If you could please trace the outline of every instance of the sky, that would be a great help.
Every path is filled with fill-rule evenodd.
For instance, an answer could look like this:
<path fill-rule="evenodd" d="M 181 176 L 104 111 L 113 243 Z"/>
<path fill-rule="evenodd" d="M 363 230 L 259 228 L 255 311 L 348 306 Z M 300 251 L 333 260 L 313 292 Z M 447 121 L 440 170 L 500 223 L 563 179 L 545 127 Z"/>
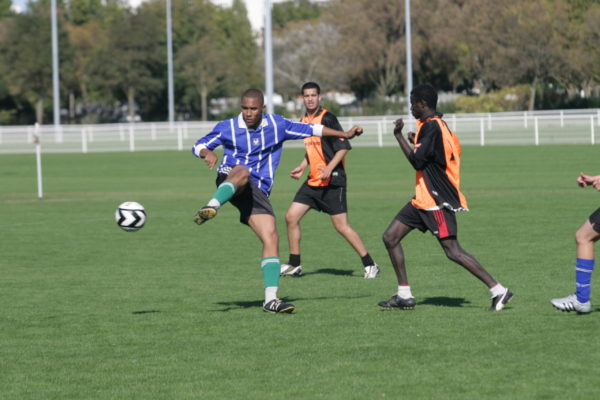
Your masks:
<path fill-rule="evenodd" d="M 244 0 L 248 13 L 248 17 L 254 31 L 259 32 L 262 28 L 264 24 L 264 0 Z M 29 0 L 12 0 L 13 9 L 18 12 L 24 10 L 28 1 Z M 224 6 L 230 6 L 234 0 L 211 0 L 213 3 Z M 129 0 L 129 3 L 136 8 L 143 0 Z M 274 2 L 280 2 L 283 0 L 271 0 Z"/>

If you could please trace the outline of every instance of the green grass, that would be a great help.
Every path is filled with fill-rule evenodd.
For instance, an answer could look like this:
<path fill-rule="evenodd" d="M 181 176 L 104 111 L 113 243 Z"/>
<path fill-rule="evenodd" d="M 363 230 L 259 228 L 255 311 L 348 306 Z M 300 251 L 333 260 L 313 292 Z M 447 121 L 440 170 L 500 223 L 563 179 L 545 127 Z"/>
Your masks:
<path fill-rule="evenodd" d="M 488 313 L 489 293 L 481 283 L 445 258 L 432 235 L 414 232 L 404 240 L 409 275 L 418 304 L 414 311 L 379 311 L 377 303 L 395 292 L 395 278 L 380 237 L 390 221 L 412 194 L 414 175 L 398 148 L 357 148 L 348 156 L 350 220 L 383 270 L 379 279 L 364 281 L 358 257 L 332 227 L 327 216 L 311 211 L 303 221 L 303 263 L 307 275 L 299 279 L 282 278 L 280 294 L 297 305 L 294 315 L 272 315 L 261 312 L 262 280 L 259 268 L 260 244 L 249 229 L 239 224 L 237 210 L 225 205 L 216 220 L 199 227 L 192 223 L 193 213 L 213 194 L 215 173 L 187 152 L 117 153 L 43 156 L 45 199 L 36 198 L 35 161 L 33 155 L 2 155 L 0 159 L 0 399 L 302 399 L 590 399 L 600 397 L 597 381 L 600 370 L 600 313 L 583 316 L 556 312 L 548 299 L 569 294 L 574 289 L 574 232 L 598 205 L 598 192 L 579 189 L 573 180 L 580 171 L 598 174 L 598 146 L 463 148 L 462 186 L 472 212 L 459 214 L 460 241 L 496 278 L 516 292 L 514 300 L 500 313 Z M 288 256 L 283 215 L 300 183 L 286 177 L 302 156 L 300 149 L 287 149 L 284 154 L 271 200 L 279 218 L 282 260 Z M 139 200 L 148 211 L 148 225 L 135 234 L 122 231 L 114 224 L 114 209 L 121 201 Z"/>

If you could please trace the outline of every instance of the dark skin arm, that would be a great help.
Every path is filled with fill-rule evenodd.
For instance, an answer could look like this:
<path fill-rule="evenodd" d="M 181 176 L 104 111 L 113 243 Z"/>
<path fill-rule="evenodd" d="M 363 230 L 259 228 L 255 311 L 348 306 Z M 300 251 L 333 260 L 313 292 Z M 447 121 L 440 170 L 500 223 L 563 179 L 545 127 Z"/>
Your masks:
<path fill-rule="evenodd" d="M 408 141 L 404 137 L 402 132 L 404 125 L 404 121 L 400 118 L 394 122 L 395 126 L 393 133 L 407 159 L 412 151 L 412 148 Z M 413 142 L 415 133 L 410 131 L 407 136 L 409 141 Z"/>

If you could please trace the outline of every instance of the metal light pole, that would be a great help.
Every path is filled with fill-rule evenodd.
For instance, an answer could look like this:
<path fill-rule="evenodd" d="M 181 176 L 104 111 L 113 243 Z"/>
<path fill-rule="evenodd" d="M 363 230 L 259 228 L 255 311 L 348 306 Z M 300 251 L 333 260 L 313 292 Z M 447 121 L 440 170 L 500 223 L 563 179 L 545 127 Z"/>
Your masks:
<path fill-rule="evenodd" d="M 405 16 L 406 38 L 406 85 L 407 107 L 407 112 L 410 117 L 410 93 L 413 87 L 412 56 L 411 24 L 410 9 L 410 0 L 405 0 Z"/>
<path fill-rule="evenodd" d="M 60 102 L 59 79 L 58 41 L 57 12 L 56 0 L 51 0 L 51 28 L 52 50 L 52 59 L 53 81 L 53 120 L 55 129 L 59 127 L 61 122 L 60 119 Z M 63 137 L 56 136 L 57 141 L 61 142 Z"/>
<path fill-rule="evenodd" d="M 265 0 L 265 17 L 264 36 L 265 58 L 265 76 L 266 98 L 267 111 L 270 115 L 274 112 L 273 97 L 274 88 L 273 79 L 272 38 L 272 4 L 271 0 Z"/>
<path fill-rule="evenodd" d="M 173 60 L 172 37 L 172 21 L 171 0 L 166 0 L 166 17 L 167 41 L 168 75 L 168 116 L 171 130 L 174 122 L 174 94 L 173 71 Z"/>

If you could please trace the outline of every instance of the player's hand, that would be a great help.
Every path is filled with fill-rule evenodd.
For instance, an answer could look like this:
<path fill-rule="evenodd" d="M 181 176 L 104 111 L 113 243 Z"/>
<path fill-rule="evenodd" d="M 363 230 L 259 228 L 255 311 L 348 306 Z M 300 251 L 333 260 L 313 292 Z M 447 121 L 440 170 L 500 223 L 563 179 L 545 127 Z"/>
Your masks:
<path fill-rule="evenodd" d="M 216 164 L 218 160 L 218 156 L 212 151 L 207 149 L 203 149 L 201 152 L 201 156 L 204 160 L 204 162 L 208 165 L 209 169 L 213 169 Z"/>
<path fill-rule="evenodd" d="M 579 186 L 584 187 L 589 186 L 587 185 L 593 184 L 593 181 L 592 177 L 587 175 L 583 173 L 580 173 L 580 174 L 576 180 Z"/>
<path fill-rule="evenodd" d="M 393 134 L 397 137 L 402 136 L 402 132 L 404 125 L 402 118 L 397 119 L 399 120 L 394 121 L 395 126 L 394 129 Z"/>
<path fill-rule="evenodd" d="M 407 133 L 407 137 L 410 142 L 413 143 L 414 143 L 414 141 L 416 134 L 416 133 L 411 131 Z"/>
<path fill-rule="evenodd" d="M 321 173 L 320 178 L 321 180 L 325 180 L 329 178 L 332 172 L 332 169 L 328 167 L 323 167 L 321 168 L 317 168 L 319 169 Z"/>
<path fill-rule="evenodd" d="M 303 174 L 305 168 L 301 166 L 297 166 L 297 167 L 293 169 L 290 173 L 290 177 L 297 180 L 301 178 Z"/>
<path fill-rule="evenodd" d="M 355 125 L 350 130 L 346 132 L 346 137 L 349 139 L 351 139 L 355 137 L 356 136 L 360 136 L 363 132 L 363 128 Z"/>

